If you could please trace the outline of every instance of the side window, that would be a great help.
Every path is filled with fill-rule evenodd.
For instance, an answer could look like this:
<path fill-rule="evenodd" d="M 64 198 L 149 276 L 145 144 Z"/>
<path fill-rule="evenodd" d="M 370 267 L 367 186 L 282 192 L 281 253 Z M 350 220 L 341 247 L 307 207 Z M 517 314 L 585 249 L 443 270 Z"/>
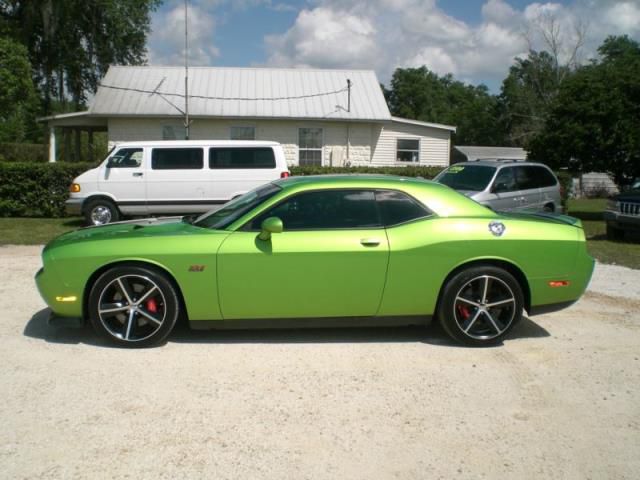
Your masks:
<path fill-rule="evenodd" d="M 557 181 L 553 173 L 544 167 L 538 166 L 527 167 L 530 168 L 537 187 L 543 188 L 548 187 L 557 186 Z"/>
<path fill-rule="evenodd" d="M 407 222 L 415 219 L 427 217 L 433 214 L 429 210 L 414 199 L 402 192 L 396 191 L 376 191 L 375 195 L 380 211 L 382 221 L 385 226 L 392 226 Z"/>
<path fill-rule="evenodd" d="M 272 169 L 276 167 L 274 152 L 272 148 L 265 147 L 249 148 L 211 148 L 209 151 L 209 168 L 214 169 Z"/>
<path fill-rule="evenodd" d="M 411 162 L 416 163 L 420 160 L 419 156 L 420 150 L 420 139 L 397 139 L 396 152 L 396 161 L 401 162 Z"/>
<path fill-rule="evenodd" d="M 535 172 L 532 167 L 528 166 L 520 166 L 516 168 L 515 174 L 517 189 L 520 190 L 526 190 L 538 188 L 538 185 L 535 178 Z"/>
<path fill-rule="evenodd" d="M 355 190 L 324 190 L 326 191 L 307 192 L 295 195 L 254 219 L 250 225 L 250 230 L 259 230 L 263 220 L 273 216 L 278 217 L 283 221 L 284 231 L 299 230 L 317 230 L 367 228 L 381 227 L 373 191 Z"/>
<path fill-rule="evenodd" d="M 154 148 L 152 151 L 152 169 L 156 170 L 181 169 L 203 169 L 203 148 Z"/>
<path fill-rule="evenodd" d="M 123 148 L 118 150 L 109 158 L 108 163 L 109 168 L 135 168 L 140 167 L 142 162 L 143 150 L 140 148 Z"/>
<path fill-rule="evenodd" d="M 514 174 L 514 168 L 510 167 L 506 167 L 501 169 L 498 173 L 493 183 L 492 192 L 496 193 L 500 193 L 509 192 L 516 190 L 516 184 Z"/>

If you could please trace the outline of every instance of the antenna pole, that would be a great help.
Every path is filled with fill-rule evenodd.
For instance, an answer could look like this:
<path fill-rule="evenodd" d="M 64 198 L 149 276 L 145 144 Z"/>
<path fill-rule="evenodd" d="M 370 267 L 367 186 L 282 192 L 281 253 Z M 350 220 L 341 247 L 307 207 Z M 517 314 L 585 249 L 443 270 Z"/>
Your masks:
<path fill-rule="evenodd" d="M 188 0 L 185 0 L 185 119 L 184 123 L 185 127 L 185 139 L 189 141 L 190 133 L 189 107 L 188 84 Z"/>
<path fill-rule="evenodd" d="M 347 112 L 350 112 L 351 96 L 351 89 L 352 83 L 350 79 L 347 79 L 347 85 L 348 97 Z"/>

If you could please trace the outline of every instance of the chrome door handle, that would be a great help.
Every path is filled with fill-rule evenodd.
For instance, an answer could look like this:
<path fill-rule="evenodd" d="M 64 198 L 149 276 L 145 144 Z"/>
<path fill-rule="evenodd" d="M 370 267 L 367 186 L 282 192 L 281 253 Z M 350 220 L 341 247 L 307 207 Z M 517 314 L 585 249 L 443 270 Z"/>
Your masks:
<path fill-rule="evenodd" d="M 380 240 L 376 238 L 363 238 L 365 239 L 361 239 L 360 243 L 364 246 L 377 246 L 380 244 Z"/>
<path fill-rule="evenodd" d="M 139 177 L 143 176 L 143 172 L 134 172 L 132 175 L 135 177 Z"/>

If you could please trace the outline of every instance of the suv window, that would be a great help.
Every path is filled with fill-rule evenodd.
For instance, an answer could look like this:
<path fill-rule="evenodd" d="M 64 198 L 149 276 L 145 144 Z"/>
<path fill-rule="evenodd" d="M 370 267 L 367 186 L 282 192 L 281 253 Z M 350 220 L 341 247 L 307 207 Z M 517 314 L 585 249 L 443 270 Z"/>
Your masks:
<path fill-rule="evenodd" d="M 514 191 L 517 189 L 514 174 L 514 168 L 510 167 L 503 167 L 498 173 L 495 180 L 492 188 L 492 192 L 497 193 L 501 193 Z"/>
<path fill-rule="evenodd" d="M 540 188 L 556 186 L 557 182 L 556 178 L 552 172 L 546 168 L 541 166 L 530 166 L 525 168 L 530 169 L 532 175 L 535 181 L 536 187 Z"/>
<path fill-rule="evenodd" d="M 141 166 L 143 151 L 141 148 L 122 148 L 117 151 L 108 159 L 108 168 L 136 168 Z"/>
<path fill-rule="evenodd" d="M 380 211 L 382 222 L 385 226 L 392 226 L 407 222 L 416 219 L 426 217 L 432 215 L 429 210 L 407 194 L 397 191 L 376 191 L 375 195 Z"/>
<path fill-rule="evenodd" d="M 323 190 L 325 191 L 304 192 L 289 198 L 268 211 L 260 215 L 251 222 L 249 228 L 251 230 L 260 230 L 261 224 L 264 219 L 274 216 L 279 218 L 283 221 L 284 231 L 300 230 L 352 229 L 357 228 L 375 228 L 381 226 L 376 205 L 373 191 L 357 190 Z"/>
<path fill-rule="evenodd" d="M 251 147 L 247 148 L 211 148 L 209 151 L 209 168 L 214 169 L 271 169 L 276 167 L 275 156 L 272 148 L 266 147 Z"/>
<path fill-rule="evenodd" d="M 152 169 L 156 170 L 179 169 L 203 169 L 203 148 L 154 148 L 152 151 Z"/>

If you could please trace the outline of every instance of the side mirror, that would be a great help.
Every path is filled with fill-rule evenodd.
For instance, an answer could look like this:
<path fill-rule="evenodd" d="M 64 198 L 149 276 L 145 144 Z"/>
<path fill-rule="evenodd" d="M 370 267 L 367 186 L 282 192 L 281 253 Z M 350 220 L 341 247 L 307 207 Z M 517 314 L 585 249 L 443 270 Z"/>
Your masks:
<path fill-rule="evenodd" d="M 111 158 L 107 161 L 106 168 L 112 168 L 116 165 L 114 161 Z"/>
<path fill-rule="evenodd" d="M 273 233 L 281 233 L 283 230 L 283 223 L 281 219 L 277 217 L 268 217 L 262 222 L 261 227 L 261 231 L 258 237 L 261 240 L 266 241 L 270 240 Z"/>

